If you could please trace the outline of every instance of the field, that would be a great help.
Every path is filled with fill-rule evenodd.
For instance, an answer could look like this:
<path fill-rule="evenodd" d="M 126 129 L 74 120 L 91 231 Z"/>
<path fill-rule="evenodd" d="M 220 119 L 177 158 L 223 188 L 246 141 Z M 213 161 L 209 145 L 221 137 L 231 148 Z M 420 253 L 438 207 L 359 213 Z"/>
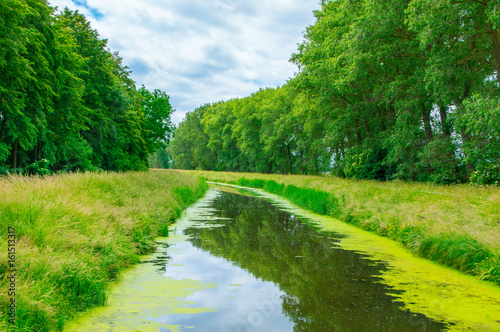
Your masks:
<path fill-rule="evenodd" d="M 328 176 L 280 175 L 198 171 L 184 171 L 190 174 L 195 174 L 203 177 L 210 181 L 231 183 L 258 188 L 283 196 L 299 206 L 320 214 L 329 215 L 351 224 L 397 241 L 416 254 L 471 275 L 500 284 L 500 195 L 500 187 L 496 186 L 477 187 L 469 185 L 450 185 L 444 186 L 429 184 L 394 181 L 390 182 L 367 181 L 344 179 Z"/>
<path fill-rule="evenodd" d="M 155 247 L 154 238 L 160 235 L 167 235 L 168 227 L 181 213 L 183 209 L 203 195 L 208 186 L 193 174 L 165 171 L 167 172 L 95 173 L 74 174 L 45 177 L 0 177 L 0 245 L 2 249 L 0 264 L 0 296 L 2 315 L 0 330 L 5 331 L 15 326 L 7 325 L 10 300 L 15 297 L 7 293 L 15 292 L 16 326 L 18 331 L 38 331 L 61 330 L 66 322 L 77 312 L 106 303 L 106 292 L 111 282 L 119 277 L 121 271 L 137 262 L 139 255 L 152 251 Z M 11 281 L 11 276 L 14 268 L 17 272 Z M 7 256 L 7 248 L 11 249 L 11 255 Z"/>

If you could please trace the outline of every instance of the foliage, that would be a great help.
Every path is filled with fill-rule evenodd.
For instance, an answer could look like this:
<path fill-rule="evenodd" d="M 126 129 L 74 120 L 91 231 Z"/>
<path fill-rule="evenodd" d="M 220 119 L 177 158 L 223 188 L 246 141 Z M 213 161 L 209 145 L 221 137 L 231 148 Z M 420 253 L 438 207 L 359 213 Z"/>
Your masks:
<path fill-rule="evenodd" d="M 498 101 L 500 78 L 500 49 L 498 3 L 493 0 L 470 2 L 418 0 L 406 1 L 337 0 L 321 2 L 321 10 L 315 11 L 316 23 L 306 28 L 303 42 L 290 60 L 299 66 L 299 72 L 282 87 L 262 89 L 248 97 L 204 106 L 204 113 L 199 115 L 197 131 L 205 139 L 193 140 L 189 150 L 173 151 L 173 158 L 190 160 L 190 155 L 210 155 L 213 163 L 190 162 L 189 167 L 179 162 L 175 167 L 227 171 L 293 174 L 316 174 L 328 172 L 344 177 L 360 179 L 425 181 L 440 184 L 470 182 L 480 184 L 496 184 L 500 173 L 498 117 L 499 113 Z M 175 140 L 187 142 L 190 134 L 180 124 Z"/>
<path fill-rule="evenodd" d="M 83 15 L 66 9 L 58 13 L 43 0 L 8 0 L 0 3 L 0 73 L 0 167 L 4 169 L 24 169 L 25 173 L 47 174 L 47 169 L 51 172 L 102 169 L 121 171 L 147 169 L 147 156 L 164 147 L 172 132 L 170 117 L 172 110 L 168 96 L 158 89 L 151 93 L 143 87 L 137 91 L 128 71 L 117 53 L 111 52 Z M 42 168 L 35 166 L 44 159 L 49 163 Z"/>
<path fill-rule="evenodd" d="M 48 167 L 49 167 L 49 163 L 45 158 L 41 160 L 27 166 L 24 170 L 25 174 L 30 175 L 47 175 L 51 174 L 51 172 Z"/>
<path fill-rule="evenodd" d="M 209 105 L 205 105 L 186 115 L 186 120 L 181 123 L 175 132 L 173 141 L 169 145 L 168 149 L 172 156 L 174 168 L 187 169 L 215 169 L 215 153 L 208 149 L 209 139 L 204 131 L 201 120 Z"/>
<path fill-rule="evenodd" d="M 464 151 L 467 161 L 476 166 L 474 171 L 471 176 L 471 182 L 477 184 L 494 184 L 498 185 L 500 182 L 500 107 L 498 97 L 493 97 L 476 95 L 465 103 L 465 109 L 464 113 L 461 117 L 461 123 L 464 127 L 469 139 L 464 146 Z"/>
<path fill-rule="evenodd" d="M 148 159 L 148 163 L 150 168 L 163 169 L 167 169 L 171 167 L 172 162 L 170 154 L 168 152 L 167 148 L 163 148 L 150 155 Z"/>

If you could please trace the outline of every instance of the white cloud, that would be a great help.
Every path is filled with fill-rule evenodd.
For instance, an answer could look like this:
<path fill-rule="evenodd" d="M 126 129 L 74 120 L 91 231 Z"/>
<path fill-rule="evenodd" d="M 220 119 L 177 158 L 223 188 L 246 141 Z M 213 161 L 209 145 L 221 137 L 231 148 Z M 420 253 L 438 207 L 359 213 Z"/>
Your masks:
<path fill-rule="evenodd" d="M 49 0 L 51 5 L 76 10 L 85 15 L 102 37 L 108 39 L 108 46 L 114 51 L 118 51 L 124 62 L 132 71 L 132 77 L 139 87 L 142 83 L 149 89 L 161 89 L 171 96 L 171 102 L 177 111 L 173 117 L 174 124 L 180 122 L 186 111 L 190 111 L 203 104 L 249 95 L 262 87 L 274 87 L 283 84 L 297 69 L 287 61 L 302 40 L 302 34 L 306 27 L 314 22 L 312 10 L 319 9 L 319 0 L 209 0 L 67 0 Z"/>

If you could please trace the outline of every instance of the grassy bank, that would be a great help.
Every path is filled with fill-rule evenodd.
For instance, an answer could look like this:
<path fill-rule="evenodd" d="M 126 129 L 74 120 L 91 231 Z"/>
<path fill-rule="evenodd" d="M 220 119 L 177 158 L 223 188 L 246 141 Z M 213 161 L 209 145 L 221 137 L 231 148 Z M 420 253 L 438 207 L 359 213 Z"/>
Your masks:
<path fill-rule="evenodd" d="M 183 209 L 203 195 L 208 186 L 193 174 L 170 171 L 158 172 L 152 171 L 132 173 L 75 174 L 55 176 L 44 178 L 28 178 L 16 177 L 0 178 L 0 245 L 2 249 L 0 264 L 0 296 L 2 315 L 0 330 L 7 330 L 7 312 L 10 299 L 8 293 L 10 282 L 7 252 L 9 227 L 15 230 L 15 267 L 18 272 L 15 279 L 16 319 L 17 331 L 38 331 L 61 330 L 65 322 L 79 311 L 105 303 L 107 286 L 122 270 L 138 261 L 138 255 L 154 249 L 154 237 L 168 233 L 168 227 L 181 213 Z"/>
<path fill-rule="evenodd" d="M 211 181 L 217 181 L 259 188 L 284 197 L 297 205 L 319 214 L 329 215 L 351 224 L 397 241 L 418 255 L 500 285 L 500 196 L 500 187 L 474 187 L 467 185 L 458 185 L 442 186 L 418 183 L 363 181 L 349 180 L 332 177 L 267 175 L 262 174 L 216 172 L 197 171 L 193 174 L 202 176 Z"/>

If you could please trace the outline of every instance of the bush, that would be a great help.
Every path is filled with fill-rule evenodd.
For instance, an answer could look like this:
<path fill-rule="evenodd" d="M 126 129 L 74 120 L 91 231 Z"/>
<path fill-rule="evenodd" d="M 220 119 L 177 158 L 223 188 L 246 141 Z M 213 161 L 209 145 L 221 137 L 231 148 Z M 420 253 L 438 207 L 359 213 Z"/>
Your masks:
<path fill-rule="evenodd" d="M 419 181 L 431 181 L 437 184 L 446 184 L 459 183 L 465 181 L 465 175 L 460 173 L 458 165 L 458 160 L 455 154 L 456 149 L 451 140 L 437 139 L 432 142 L 428 143 L 419 154 L 419 158 L 420 160 L 417 165 L 420 176 Z"/>
<path fill-rule="evenodd" d="M 285 185 L 283 184 L 278 184 L 276 181 L 272 180 L 267 180 L 263 188 L 266 191 L 275 194 L 280 194 L 284 191 Z"/>
<path fill-rule="evenodd" d="M 288 198 L 293 203 L 319 214 L 332 214 L 338 207 L 338 200 L 332 195 L 326 192 L 311 189 L 301 188 L 291 185 L 286 186 L 283 184 L 279 184 L 273 180 L 267 180 L 255 179 L 249 180 L 244 178 L 240 178 L 236 182 L 238 185 L 262 189 L 265 191 Z"/>
<path fill-rule="evenodd" d="M 384 161 L 387 155 L 387 151 L 383 148 L 372 146 L 366 145 L 354 147 L 348 150 L 345 157 L 341 160 L 337 173 L 342 176 L 349 178 L 376 180 L 386 180 L 391 177 L 393 172 L 392 168 L 385 164 Z"/>
<path fill-rule="evenodd" d="M 244 178 L 240 178 L 236 183 L 241 186 L 251 187 L 256 188 L 263 188 L 266 182 L 265 180 L 255 179 L 249 180 Z"/>
<path fill-rule="evenodd" d="M 29 175 L 42 175 L 40 176 L 48 175 L 52 174 L 49 163 L 47 159 L 43 159 L 31 164 L 24 168 L 24 174 Z"/>
<path fill-rule="evenodd" d="M 471 173 L 470 182 L 476 184 L 494 184 L 498 185 L 500 182 L 500 99 L 497 97 L 486 97 L 476 95 L 464 102 L 465 109 L 458 119 L 459 124 L 463 129 L 467 136 L 464 140 L 463 148 L 466 158 L 466 162 L 472 165 L 476 169 Z"/>

